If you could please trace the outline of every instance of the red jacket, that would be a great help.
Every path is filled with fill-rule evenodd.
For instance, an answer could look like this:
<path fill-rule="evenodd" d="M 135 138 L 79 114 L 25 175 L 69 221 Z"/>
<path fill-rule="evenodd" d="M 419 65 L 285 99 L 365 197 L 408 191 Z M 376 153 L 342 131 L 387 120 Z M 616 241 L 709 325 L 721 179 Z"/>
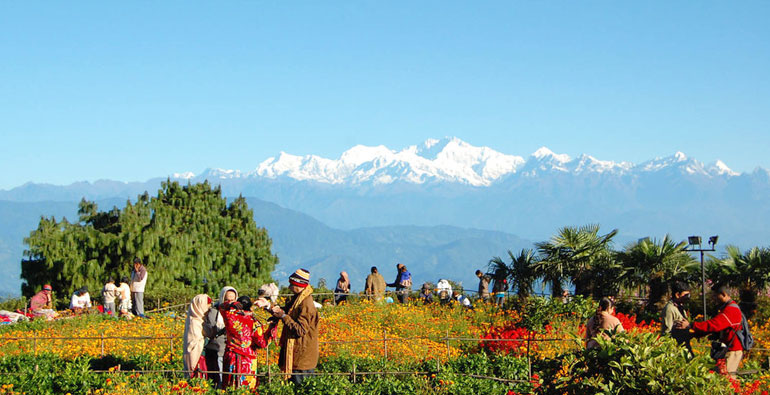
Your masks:
<path fill-rule="evenodd" d="M 720 332 L 720 340 L 728 346 L 728 351 L 739 351 L 743 350 L 742 346 L 735 332 L 742 329 L 742 314 L 740 308 L 734 301 L 729 301 L 716 316 L 709 320 L 702 322 L 692 322 L 692 328 L 697 333 L 715 333 Z M 736 329 L 734 331 L 730 328 Z"/>

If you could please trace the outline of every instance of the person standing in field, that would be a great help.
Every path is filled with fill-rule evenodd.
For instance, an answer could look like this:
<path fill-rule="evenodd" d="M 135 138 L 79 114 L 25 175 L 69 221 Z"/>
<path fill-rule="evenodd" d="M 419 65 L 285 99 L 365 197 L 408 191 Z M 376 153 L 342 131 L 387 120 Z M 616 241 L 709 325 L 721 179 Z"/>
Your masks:
<path fill-rule="evenodd" d="M 365 293 L 369 298 L 373 298 L 375 302 L 383 299 L 385 291 L 386 286 L 386 282 L 383 277 L 378 271 L 377 266 L 372 266 L 370 270 L 372 272 L 367 276 L 365 284 Z"/>
<path fill-rule="evenodd" d="M 724 364 L 717 363 L 721 373 L 735 376 L 743 356 L 743 347 L 737 333 L 743 329 L 742 322 L 742 313 L 737 303 L 731 298 L 728 287 L 721 284 L 717 284 L 711 290 L 712 299 L 721 304 L 718 314 L 712 318 L 706 321 L 690 323 L 688 320 L 681 320 L 676 323 L 674 327 L 678 329 L 693 330 L 694 336 L 698 337 L 713 333 L 718 333 L 720 342 L 727 346 L 727 352 L 724 358 Z"/>
<path fill-rule="evenodd" d="M 674 282 L 671 287 L 672 294 L 671 298 L 664 307 L 661 313 L 661 333 L 664 335 L 669 335 L 678 342 L 677 343 L 686 347 L 692 357 L 693 353 L 690 343 L 692 336 L 689 330 L 675 328 L 675 323 L 679 321 L 688 321 L 690 316 L 685 306 L 690 299 L 690 290 L 687 284 L 680 282 Z"/>
<path fill-rule="evenodd" d="M 318 363 L 319 351 L 319 330 L 318 326 L 319 316 L 312 297 L 313 290 L 310 285 L 310 272 L 304 269 L 298 269 L 289 278 L 289 289 L 293 294 L 284 307 L 273 306 L 272 310 L 273 316 L 283 321 L 283 328 L 280 340 L 279 366 L 286 377 L 290 375 L 290 380 L 298 386 L 306 377 L 308 373 L 313 373 Z"/>
<path fill-rule="evenodd" d="M 335 304 L 338 304 L 344 301 L 346 301 L 350 292 L 350 283 L 347 272 L 342 271 L 338 280 L 335 287 L 335 294 L 334 296 Z"/>
<path fill-rule="evenodd" d="M 389 287 L 395 287 L 397 296 L 400 303 L 406 303 L 412 286 L 412 278 L 411 274 L 407 269 L 405 265 L 398 263 L 397 266 L 397 276 L 394 282 L 386 285 Z"/>
<path fill-rule="evenodd" d="M 492 292 L 494 296 L 495 302 L 498 306 L 504 306 L 506 292 L 508 287 L 505 272 L 499 269 L 495 274 Z"/>
<path fill-rule="evenodd" d="M 185 324 L 183 340 L 183 366 L 189 377 L 203 377 L 203 374 L 198 372 L 208 370 L 205 358 L 203 355 L 206 334 L 203 322 L 204 316 L 211 304 L 211 299 L 208 295 L 200 294 L 194 297 L 188 309 Z"/>
<path fill-rule="evenodd" d="M 478 296 L 483 302 L 488 302 L 490 297 L 489 289 L 490 281 L 491 281 L 490 277 L 486 275 L 480 270 L 476 270 L 476 275 L 479 279 Z"/>
<path fill-rule="evenodd" d="M 610 298 L 603 297 L 600 301 L 595 315 L 589 319 L 586 325 L 586 349 L 591 349 L 599 346 L 598 342 L 594 339 L 598 336 L 602 336 L 609 339 L 608 331 L 623 332 L 625 331 L 621 323 L 618 318 L 614 316 L 615 309 L 614 304 Z"/>
<path fill-rule="evenodd" d="M 102 291 L 102 295 L 104 308 L 104 313 L 106 314 L 115 315 L 116 311 L 115 299 L 117 295 L 117 288 L 114 279 L 110 277 L 104 287 Z"/>
<path fill-rule="evenodd" d="M 223 388 L 238 387 L 255 388 L 258 384 L 258 378 L 252 375 L 256 372 L 256 348 L 266 348 L 276 335 L 277 322 L 266 327 L 255 319 L 251 311 L 252 303 L 248 296 L 241 296 L 234 302 L 226 302 L 219 307 L 224 320 L 227 340 L 223 362 L 224 371 L 230 373 L 238 373 L 234 375 L 223 375 Z"/>
<path fill-rule="evenodd" d="M 147 271 L 140 258 L 136 257 L 133 262 L 133 270 L 131 274 L 131 294 L 133 306 L 133 311 L 134 315 L 144 318 L 144 310 L 143 297 L 148 276 Z"/>
<path fill-rule="evenodd" d="M 209 310 L 206 315 L 203 322 L 204 332 L 209 339 L 205 347 L 205 357 L 208 370 L 217 373 L 209 373 L 208 377 L 218 389 L 222 387 L 222 374 L 217 372 L 223 371 L 223 361 L 226 345 L 226 334 L 224 318 L 219 309 L 219 307 L 227 303 L 232 303 L 236 301 L 238 297 L 238 293 L 236 289 L 230 286 L 226 286 L 222 288 L 217 301 Z"/>
<path fill-rule="evenodd" d="M 119 314 L 126 317 L 131 318 L 130 314 L 132 309 L 131 296 L 131 292 L 129 284 L 129 279 L 126 277 L 122 277 L 121 280 L 120 286 L 117 288 L 119 300 L 120 300 L 118 308 Z"/>

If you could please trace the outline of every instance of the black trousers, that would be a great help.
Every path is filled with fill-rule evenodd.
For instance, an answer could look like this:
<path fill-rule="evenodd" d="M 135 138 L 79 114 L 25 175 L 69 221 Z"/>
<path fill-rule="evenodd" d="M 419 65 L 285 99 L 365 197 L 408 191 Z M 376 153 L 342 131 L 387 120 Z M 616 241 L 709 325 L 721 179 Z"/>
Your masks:
<path fill-rule="evenodd" d="M 314 373 L 314 369 L 309 369 L 311 370 L 292 370 L 292 376 L 290 377 L 290 381 L 294 383 L 294 384 L 298 386 L 307 378 L 311 376 L 306 374 L 309 373 Z"/>

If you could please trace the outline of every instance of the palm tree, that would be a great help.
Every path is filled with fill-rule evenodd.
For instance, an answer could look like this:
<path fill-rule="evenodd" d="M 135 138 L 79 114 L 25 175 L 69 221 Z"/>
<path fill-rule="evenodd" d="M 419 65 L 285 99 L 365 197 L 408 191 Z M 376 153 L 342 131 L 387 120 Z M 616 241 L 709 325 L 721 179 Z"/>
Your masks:
<path fill-rule="evenodd" d="M 522 249 L 517 257 L 509 249 L 507 252 L 511 260 L 510 264 L 506 264 L 500 257 L 495 257 L 490 260 L 489 264 L 489 268 L 491 272 L 504 274 L 508 281 L 513 292 L 514 289 L 520 299 L 526 299 L 532 292 L 533 288 L 533 284 L 536 278 L 534 268 L 537 258 L 532 249 Z"/>
<path fill-rule="evenodd" d="M 720 282 L 725 282 L 730 286 L 738 288 L 739 292 L 740 306 L 747 318 L 752 318 L 756 309 L 756 302 L 757 294 L 766 289 L 770 282 L 770 249 L 755 247 L 743 253 L 735 246 L 727 246 L 727 256 L 722 262 L 722 276 L 714 278 Z"/>
<path fill-rule="evenodd" d="M 615 229 L 604 235 L 599 235 L 599 224 L 591 224 L 579 227 L 564 227 L 548 241 L 536 244 L 543 259 L 537 263 L 537 272 L 547 281 L 551 283 L 553 296 L 561 296 L 563 282 L 568 279 L 574 284 L 576 295 L 589 296 L 592 290 L 591 270 L 595 264 L 611 255 L 612 239 L 619 231 Z"/>
<path fill-rule="evenodd" d="M 668 234 L 659 242 L 654 239 L 647 238 L 628 246 L 626 250 L 618 253 L 618 259 L 623 263 L 624 271 L 620 279 L 622 283 L 628 287 L 634 287 L 648 285 L 649 291 L 646 309 L 650 312 L 657 312 L 663 307 L 668 291 L 668 286 L 671 281 L 678 280 L 685 280 L 688 272 L 697 269 L 697 263 L 684 249 L 688 243 L 684 242 L 677 243 L 672 240 Z"/>

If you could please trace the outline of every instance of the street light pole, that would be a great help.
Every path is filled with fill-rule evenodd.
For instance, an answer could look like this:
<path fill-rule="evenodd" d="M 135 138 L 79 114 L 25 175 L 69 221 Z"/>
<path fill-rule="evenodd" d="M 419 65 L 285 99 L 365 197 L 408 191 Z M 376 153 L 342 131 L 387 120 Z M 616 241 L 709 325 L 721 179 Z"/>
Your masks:
<path fill-rule="evenodd" d="M 700 252 L 701 279 L 703 314 L 704 319 L 707 319 L 706 298 L 706 290 L 705 292 L 706 284 L 705 275 L 704 252 L 714 252 L 718 237 L 719 236 L 711 236 L 708 241 L 711 248 L 707 249 L 702 248 L 701 240 L 701 236 L 690 236 L 688 239 L 688 244 L 689 250 L 686 246 L 685 251 L 690 252 Z"/>

